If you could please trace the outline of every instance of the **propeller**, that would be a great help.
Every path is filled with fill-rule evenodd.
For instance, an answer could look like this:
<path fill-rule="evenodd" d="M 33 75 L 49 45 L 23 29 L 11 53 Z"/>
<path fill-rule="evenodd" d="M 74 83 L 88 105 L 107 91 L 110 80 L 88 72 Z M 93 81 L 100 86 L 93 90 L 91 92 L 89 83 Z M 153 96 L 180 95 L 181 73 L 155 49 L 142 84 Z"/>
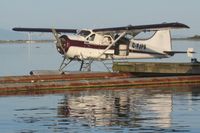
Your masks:
<path fill-rule="evenodd" d="M 56 45 L 59 49 L 60 47 L 64 54 L 65 52 L 65 50 L 60 39 L 58 34 L 55 29 L 52 29 L 53 34 L 57 42 Z"/>

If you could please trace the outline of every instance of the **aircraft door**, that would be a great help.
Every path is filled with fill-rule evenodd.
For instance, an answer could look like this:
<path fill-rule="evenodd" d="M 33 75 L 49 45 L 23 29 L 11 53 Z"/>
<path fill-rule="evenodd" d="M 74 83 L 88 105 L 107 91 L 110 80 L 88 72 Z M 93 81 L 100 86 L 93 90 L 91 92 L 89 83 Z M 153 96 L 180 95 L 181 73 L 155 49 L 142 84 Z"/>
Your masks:
<path fill-rule="evenodd" d="M 126 44 L 120 44 L 119 47 L 119 55 L 122 56 L 128 56 L 129 52 L 128 45 Z"/>
<path fill-rule="evenodd" d="M 130 44 L 129 40 L 125 40 L 124 38 L 120 40 L 115 44 L 115 48 L 114 53 L 115 55 L 124 56 L 128 56 L 129 54 L 129 42 Z"/>

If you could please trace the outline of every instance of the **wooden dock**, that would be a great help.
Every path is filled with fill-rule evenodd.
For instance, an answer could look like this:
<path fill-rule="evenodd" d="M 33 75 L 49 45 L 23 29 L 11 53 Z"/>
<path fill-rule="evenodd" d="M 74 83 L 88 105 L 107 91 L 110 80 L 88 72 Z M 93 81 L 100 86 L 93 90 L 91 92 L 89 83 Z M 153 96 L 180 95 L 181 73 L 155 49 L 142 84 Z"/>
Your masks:
<path fill-rule="evenodd" d="M 63 90 L 87 90 L 88 88 L 93 89 L 97 89 L 114 88 L 112 87 L 119 88 L 117 87 L 140 86 L 144 87 L 151 86 L 157 86 L 173 84 L 191 84 L 200 83 L 200 75 L 190 76 L 179 76 L 157 77 L 135 77 L 135 75 L 131 73 L 72 73 L 70 74 L 60 75 L 56 75 L 26 76 L 18 76 L 0 77 L 0 95 L 4 95 L 15 94 L 26 92 L 32 93 L 34 92 L 53 91 L 57 92 Z"/>
<path fill-rule="evenodd" d="M 81 73 L 77 72 L 73 73 L 68 73 L 56 75 L 37 75 L 17 76 L 12 76 L 0 77 L 0 95 L 4 95 L 21 93 L 27 91 L 29 92 L 48 91 L 50 90 L 55 91 L 66 89 L 75 90 L 79 90 L 84 88 L 99 87 L 111 86 L 111 82 L 112 80 L 123 79 L 131 78 L 134 76 L 130 73 L 117 73 L 97 72 L 87 72 Z M 104 84 L 107 80 L 108 84 Z"/>
<path fill-rule="evenodd" d="M 38 75 L 16 76 L 12 76 L 0 77 L 0 96 L 14 94 L 21 94 L 25 92 L 28 93 L 34 93 L 47 91 L 56 92 L 63 90 L 78 90 L 99 89 L 125 87 L 131 86 L 134 87 L 161 86 L 165 85 L 188 84 L 200 84 L 200 64 L 198 63 L 141 63 L 135 62 L 137 63 L 114 63 L 113 70 L 118 72 L 70 72 L 62 74 L 52 75 Z"/>

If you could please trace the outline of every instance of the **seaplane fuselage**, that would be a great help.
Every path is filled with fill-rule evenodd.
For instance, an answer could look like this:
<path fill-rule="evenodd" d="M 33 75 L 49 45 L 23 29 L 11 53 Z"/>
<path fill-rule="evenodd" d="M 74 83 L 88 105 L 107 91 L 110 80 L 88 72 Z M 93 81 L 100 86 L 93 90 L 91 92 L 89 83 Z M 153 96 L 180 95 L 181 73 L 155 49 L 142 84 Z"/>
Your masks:
<path fill-rule="evenodd" d="M 170 31 L 168 30 L 158 31 L 154 34 L 152 38 L 150 38 L 147 40 L 141 40 L 127 39 L 126 37 L 120 38 L 120 40 L 112 46 L 105 52 L 104 52 L 107 47 L 114 42 L 115 38 L 111 35 L 106 35 L 95 33 L 90 30 L 83 30 L 78 33 L 79 34 L 69 35 L 64 35 L 60 37 L 61 42 L 62 46 L 56 45 L 59 52 L 61 54 L 68 57 L 69 58 L 73 58 L 75 57 L 82 60 L 85 59 L 99 59 L 103 60 L 112 59 L 132 59 L 153 58 L 166 58 L 171 56 L 164 52 L 167 51 L 171 49 L 171 44 Z M 166 47 L 160 47 L 160 45 L 164 45 L 164 42 L 168 44 L 168 49 L 163 49 Z M 157 41 L 162 41 L 163 43 L 158 45 L 154 44 Z M 159 36 L 164 36 L 164 38 L 159 39 Z M 62 49 L 61 47 L 63 47 L 63 51 Z"/>
<path fill-rule="evenodd" d="M 87 30 L 67 29 L 40 28 L 13 28 L 14 31 L 31 32 L 47 32 L 52 33 L 56 39 L 56 46 L 59 53 L 64 56 L 59 70 L 61 70 L 66 66 L 73 60 L 82 60 L 80 71 L 82 69 L 85 59 L 90 61 L 89 65 L 95 60 L 106 60 L 113 59 L 111 60 L 120 59 L 138 59 L 161 58 L 165 58 L 173 56 L 176 53 L 188 53 L 185 51 L 172 51 L 172 47 L 170 31 L 171 29 L 190 28 L 186 25 L 181 23 L 164 23 L 160 24 L 144 25 L 133 26 L 131 25 L 123 27 L 100 28 Z M 146 39 L 136 39 L 135 37 L 142 32 L 144 33 L 149 32 L 155 33 L 150 37 Z M 69 33 L 66 35 L 58 35 L 61 33 Z M 65 63 L 66 58 L 68 61 L 68 63 Z"/>

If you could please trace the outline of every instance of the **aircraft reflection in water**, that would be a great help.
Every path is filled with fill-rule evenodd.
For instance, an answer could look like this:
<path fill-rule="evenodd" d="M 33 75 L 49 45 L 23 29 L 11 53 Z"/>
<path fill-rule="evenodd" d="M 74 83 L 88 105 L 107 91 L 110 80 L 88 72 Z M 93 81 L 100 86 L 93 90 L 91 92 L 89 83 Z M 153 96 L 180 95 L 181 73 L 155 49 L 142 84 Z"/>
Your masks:
<path fill-rule="evenodd" d="M 169 93 L 164 93 L 157 90 L 159 92 L 152 92 L 144 89 L 138 90 L 140 89 L 131 89 L 133 90 L 119 91 L 104 91 L 100 93 L 98 92 L 84 92 L 80 94 L 76 95 L 66 95 L 58 109 L 58 116 L 77 118 L 81 121 L 87 122 L 89 126 L 118 126 L 139 127 L 143 126 L 146 124 L 150 125 L 155 126 L 155 125 L 161 128 L 166 128 L 171 126 L 172 99 L 172 95 Z"/>

